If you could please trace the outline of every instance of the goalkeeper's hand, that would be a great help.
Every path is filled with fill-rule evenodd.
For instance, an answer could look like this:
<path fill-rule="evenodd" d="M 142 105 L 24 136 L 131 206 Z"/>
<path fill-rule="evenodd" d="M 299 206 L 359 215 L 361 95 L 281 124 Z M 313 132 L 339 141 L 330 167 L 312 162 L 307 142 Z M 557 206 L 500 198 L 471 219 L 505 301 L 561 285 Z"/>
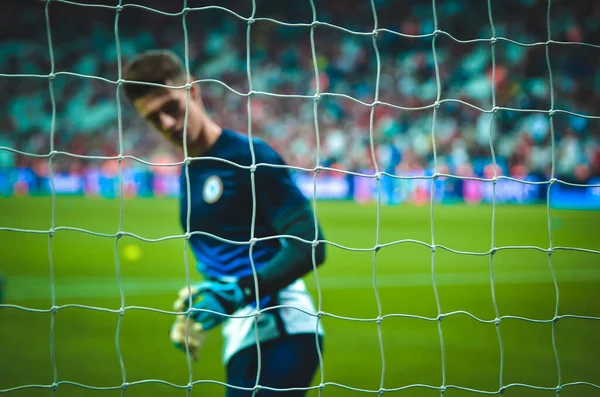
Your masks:
<path fill-rule="evenodd" d="M 202 330 L 207 331 L 212 329 L 224 322 L 228 318 L 227 316 L 246 305 L 245 296 L 241 287 L 235 282 L 207 281 L 191 287 L 191 307 L 189 307 L 190 299 L 187 298 L 188 291 L 187 287 L 182 290 L 184 296 L 180 295 L 180 299 L 174 308 L 178 311 L 186 311 L 188 316 L 193 320 L 200 325 Z"/>
<path fill-rule="evenodd" d="M 186 334 L 187 336 L 187 351 L 189 351 L 191 357 L 194 361 L 198 360 L 199 351 L 203 344 L 206 335 L 206 331 L 203 331 L 201 325 L 183 315 L 179 315 L 170 329 L 170 338 L 175 347 L 186 353 Z M 187 327 L 187 333 L 186 330 L 186 325 Z"/>

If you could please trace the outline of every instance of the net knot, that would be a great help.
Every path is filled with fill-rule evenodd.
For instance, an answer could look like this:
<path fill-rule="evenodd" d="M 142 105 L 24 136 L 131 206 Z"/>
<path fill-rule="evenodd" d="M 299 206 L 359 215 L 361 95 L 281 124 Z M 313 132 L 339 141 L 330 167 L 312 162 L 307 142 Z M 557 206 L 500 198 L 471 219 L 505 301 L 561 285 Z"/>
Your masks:
<path fill-rule="evenodd" d="M 190 232 L 186 232 L 183 236 L 185 240 L 189 240 L 191 238 L 191 234 Z"/>
<path fill-rule="evenodd" d="M 313 95 L 313 98 L 314 102 L 318 103 L 320 101 L 321 97 L 321 95 L 317 93 Z"/>
<path fill-rule="evenodd" d="M 53 382 L 51 385 L 51 389 L 55 392 L 56 391 L 58 387 L 58 383 L 57 382 Z M 48 0 L 49 3 L 52 0 Z"/>
<path fill-rule="evenodd" d="M 498 251 L 498 248 L 497 247 L 493 247 L 490 251 L 490 255 L 494 256 L 493 255 Z"/>
<path fill-rule="evenodd" d="M 548 113 L 549 117 L 553 117 L 555 115 L 556 111 L 554 109 L 550 109 Z"/>
<path fill-rule="evenodd" d="M 315 174 L 317 174 L 323 170 L 323 166 L 319 165 L 317 165 L 314 170 Z"/>
<path fill-rule="evenodd" d="M 440 322 L 443 320 L 444 316 L 445 315 L 440 313 L 437 317 L 436 320 Z"/>
<path fill-rule="evenodd" d="M 249 169 L 251 173 L 252 173 L 256 172 L 257 166 L 256 164 L 251 164 Z"/>
<path fill-rule="evenodd" d="M 382 245 L 381 244 L 377 244 L 376 246 L 375 244 L 374 251 L 376 252 L 380 251 L 382 247 Z"/>
<path fill-rule="evenodd" d="M 191 8 L 190 7 L 186 7 L 182 9 L 182 15 L 185 16 L 191 11 Z"/>
<path fill-rule="evenodd" d="M 129 382 L 124 382 L 121 387 L 124 392 L 130 385 Z"/>
<path fill-rule="evenodd" d="M 502 395 L 503 395 L 506 390 L 506 386 L 502 386 L 499 390 L 499 394 Z"/>
<path fill-rule="evenodd" d="M 51 314 L 55 314 L 58 311 L 59 307 L 55 305 L 53 306 L 52 306 L 50 310 Z"/>
<path fill-rule="evenodd" d="M 250 246 L 254 246 L 258 241 L 258 238 L 254 237 L 250 239 L 249 242 Z"/>
<path fill-rule="evenodd" d="M 490 42 L 491 45 L 495 45 L 497 41 L 497 38 L 495 37 L 491 37 Z"/>
<path fill-rule="evenodd" d="M 247 24 L 250 25 L 252 25 L 255 21 L 255 19 L 251 17 L 252 18 L 248 18 Z"/>
<path fill-rule="evenodd" d="M 118 4 L 115 8 L 116 12 L 118 13 L 122 11 L 123 10 L 123 6 L 120 4 Z"/>
<path fill-rule="evenodd" d="M 55 79 L 56 75 L 54 72 L 50 72 L 52 73 L 48 74 L 48 79 L 51 81 Z"/>
<path fill-rule="evenodd" d="M 552 320 L 555 325 L 561 318 L 560 316 L 559 316 L 554 316 L 554 318 Z"/>
<path fill-rule="evenodd" d="M 123 231 L 118 231 L 115 236 L 117 240 L 121 238 L 125 235 Z"/>
<path fill-rule="evenodd" d="M 377 38 L 379 32 L 378 29 L 374 29 L 372 33 L 372 36 L 375 38 Z"/>

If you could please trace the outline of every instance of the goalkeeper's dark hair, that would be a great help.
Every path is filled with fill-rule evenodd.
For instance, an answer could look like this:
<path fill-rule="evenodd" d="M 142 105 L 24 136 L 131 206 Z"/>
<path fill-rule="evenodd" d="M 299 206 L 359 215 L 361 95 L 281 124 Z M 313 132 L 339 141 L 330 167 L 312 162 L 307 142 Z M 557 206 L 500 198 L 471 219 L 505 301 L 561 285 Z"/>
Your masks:
<path fill-rule="evenodd" d="M 168 82 L 177 85 L 184 85 L 187 81 L 185 70 L 180 58 L 174 53 L 168 50 L 148 50 L 135 56 L 125 67 L 123 73 L 124 80 L 167 85 Z M 161 88 L 155 86 L 137 83 L 125 83 L 123 86 L 127 97 L 132 102 L 139 98 L 147 95 L 153 91 Z"/>

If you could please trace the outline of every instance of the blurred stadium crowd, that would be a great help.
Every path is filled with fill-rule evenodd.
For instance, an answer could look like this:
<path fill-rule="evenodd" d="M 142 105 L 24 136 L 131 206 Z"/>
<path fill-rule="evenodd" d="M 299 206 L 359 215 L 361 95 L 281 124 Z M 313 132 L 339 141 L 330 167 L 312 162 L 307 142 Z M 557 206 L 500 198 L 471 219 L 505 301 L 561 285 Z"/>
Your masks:
<path fill-rule="evenodd" d="M 435 117 L 435 152 L 439 171 L 460 175 L 489 175 L 491 122 L 493 147 L 500 173 L 520 178 L 531 174 L 547 180 L 552 170 L 551 123 L 547 113 L 526 110 L 550 110 L 552 89 L 555 108 L 583 115 L 600 116 L 600 47 L 553 44 L 548 48 L 554 87 L 550 84 L 545 45 L 523 46 L 499 39 L 494 46 L 496 71 L 494 85 L 495 105 L 515 110 L 500 110 L 493 116 L 478 109 L 492 109 L 492 47 L 488 41 L 471 41 L 493 37 L 486 1 L 437 0 L 436 5 L 438 28 L 464 43 L 440 33 L 432 44 L 435 21 L 431 0 L 408 1 L 374 0 L 380 31 L 376 38 L 379 61 L 373 43 L 374 18 L 369 0 L 315 0 L 316 19 L 364 34 L 354 34 L 324 25 L 316 26 L 313 37 L 321 92 L 340 94 L 323 96 L 317 105 L 321 164 L 353 171 L 373 170 L 370 142 L 371 107 L 363 105 L 374 102 L 378 70 L 380 66 L 378 100 L 408 109 L 382 105 L 374 109 L 373 136 L 379 169 L 400 175 L 430 171 L 435 163 L 432 135 L 433 104 L 438 94 L 435 65 L 437 58 L 441 100 L 463 100 L 442 102 Z M 113 156 L 119 153 L 119 130 L 116 87 L 118 72 L 114 8 L 92 8 L 51 1 L 48 7 L 55 71 L 101 77 L 97 79 L 59 73 L 50 83 L 47 78 L 0 76 L 0 145 L 40 155 L 49 152 L 53 114 L 49 84 L 56 101 L 53 149 L 82 155 Z M 316 87 L 309 26 L 287 26 L 259 19 L 251 25 L 250 60 L 253 91 L 312 97 Z M 218 8 L 188 12 L 185 19 L 191 72 L 196 79 L 217 79 L 238 92 L 248 92 L 246 21 Z M 315 166 L 316 141 L 313 98 L 282 98 L 259 93 L 251 99 L 252 131 L 279 149 L 290 164 L 306 167 Z M 49 74 L 51 67 L 43 2 L 7 2 L 0 13 L 0 74 Z M 581 184 L 600 175 L 600 120 L 558 112 L 553 117 L 556 177 Z M 183 57 L 186 43 L 181 15 L 169 16 L 136 7 L 123 7 L 118 24 L 120 50 L 124 62 L 137 51 L 152 48 L 171 48 Z M 528 44 L 547 41 L 547 0 L 495 0 L 491 11 L 496 36 Z M 551 39 L 600 45 L 600 2 L 553 0 L 551 12 Z M 181 156 L 137 118 L 121 94 L 123 152 L 150 161 L 177 161 Z M 248 132 L 248 100 L 215 81 L 201 82 L 202 94 L 208 110 L 222 126 Z M 309 25 L 313 17 L 309 1 L 279 2 L 256 0 L 256 16 Z M 35 172 L 46 173 L 47 160 L 0 151 L 0 168 L 31 167 Z M 58 155 L 53 160 L 59 171 L 77 173 L 86 167 L 99 166 L 99 161 Z M 252 2 L 218 1 L 219 5 L 245 17 L 251 15 Z M 174 13 L 182 9 L 178 2 L 137 1 L 143 5 Z M 211 2 L 189 0 L 188 7 L 205 7 Z M 114 6 L 115 1 L 80 1 Z M 139 163 L 126 161 L 128 167 L 145 167 Z"/>

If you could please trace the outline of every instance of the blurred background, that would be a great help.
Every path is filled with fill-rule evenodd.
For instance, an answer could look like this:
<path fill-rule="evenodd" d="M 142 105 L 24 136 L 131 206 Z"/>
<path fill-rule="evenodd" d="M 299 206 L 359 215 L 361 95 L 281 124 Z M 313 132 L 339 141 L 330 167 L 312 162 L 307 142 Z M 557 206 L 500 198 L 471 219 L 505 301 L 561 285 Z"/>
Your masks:
<path fill-rule="evenodd" d="M 317 212 L 331 244 L 325 266 L 304 279 L 323 312 L 364 320 L 389 315 L 380 323 L 323 316 L 327 333 L 323 380 L 318 372 L 313 385 L 325 382 L 324 396 L 361 396 L 363 390 L 404 388 L 393 395 L 440 396 L 440 385 L 456 385 L 443 394 L 452 397 L 472 395 L 466 388 L 491 394 L 508 385 L 504 396 L 536 396 L 564 396 L 599 396 L 600 238 L 600 23 L 600 3 L 594 0 L 552 0 L 548 27 L 546 0 L 491 0 L 491 16 L 498 41 L 494 44 L 496 72 L 492 80 L 491 27 L 486 0 L 315 0 L 316 20 L 346 29 L 320 24 L 314 28 L 314 49 L 321 97 L 316 108 L 320 152 L 318 158 L 314 99 L 316 84 L 309 25 L 314 19 L 310 1 L 187 0 L 188 7 L 206 7 L 181 16 L 182 1 L 124 0 L 117 15 L 116 0 L 81 0 L 67 1 L 2 0 L 0 10 L 0 274 L 0 390 L 10 396 L 49 396 L 52 382 L 60 382 L 54 396 L 121 396 L 123 379 L 131 383 L 124 395 L 184 396 L 186 384 L 193 380 L 192 396 L 223 396 L 220 334 L 212 332 L 190 379 L 186 358 L 172 347 L 166 335 L 173 318 L 151 309 L 169 310 L 179 288 L 200 278 L 177 221 L 180 167 L 161 165 L 181 161 L 182 155 L 138 118 L 122 92 L 117 92 L 118 66 L 116 31 L 123 64 L 141 49 L 170 48 L 183 58 L 187 44 L 190 70 L 199 83 L 207 110 L 221 126 L 264 138 L 292 165 L 311 169 L 317 165 L 372 175 L 376 168 L 402 178 L 382 177 L 380 208 L 374 179 L 335 171 L 320 172 L 316 181 Z M 115 156 L 121 153 L 157 164 L 151 167 L 129 158 L 122 162 L 123 203 L 121 207 L 117 161 L 92 156 Z M 314 173 L 295 169 L 294 178 L 307 197 L 313 198 Z M 462 177 L 493 178 L 494 173 L 519 180 L 500 179 L 497 184 L 454 177 L 427 179 L 435 172 Z M 61 152 L 51 159 L 56 200 L 52 203 L 47 156 L 51 149 Z M 379 63 L 371 33 L 375 25 L 372 3 L 377 13 Z M 433 106 L 438 95 L 434 50 L 438 66 L 441 103 L 434 118 Z M 119 229 L 139 237 L 113 238 Z M 238 93 L 259 91 L 250 102 Z M 371 114 L 376 88 L 381 102 Z M 255 8 L 248 44 L 246 35 L 254 4 Z M 550 30 L 552 40 L 570 43 L 545 45 Z M 550 188 L 544 182 L 554 177 L 561 181 Z M 493 118 L 486 111 L 494 105 L 500 108 Z M 435 318 L 447 312 L 440 329 Z M 367 250 L 390 243 L 375 254 Z M 436 17 L 440 34 L 433 38 Z M 433 253 L 427 243 L 442 246 Z M 172 382 L 179 389 L 151 379 Z M 49 80 L 52 62 L 56 76 Z M 49 238 L 50 226 L 59 227 Z M 492 247 L 502 247 L 491 257 Z"/>
<path fill-rule="evenodd" d="M 500 40 L 495 45 L 496 75 L 492 83 L 492 53 L 490 42 L 475 40 L 492 37 L 486 2 L 446 0 L 436 2 L 438 28 L 467 43 L 460 43 L 441 33 L 435 40 L 442 99 L 434 125 L 432 119 L 437 92 L 432 37 L 414 38 L 391 34 L 428 35 L 434 31 L 434 13 L 429 1 L 403 2 L 377 0 L 378 36 L 379 63 L 369 34 L 375 25 L 369 1 L 315 1 L 317 20 L 362 33 L 357 35 L 321 24 L 315 28 L 314 41 L 321 92 L 346 95 L 368 104 L 374 101 L 377 70 L 380 66 L 379 101 L 409 109 L 380 105 L 374 112 L 373 129 L 375 157 L 380 170 L 399 176 L 432 175 L 434 167 L 432 129 L 435 124 L 436 172 L 462 176 L 493 177 L 490 129 L 498 168 L 495 173 L 533 182 L 551 178 L 553 160 L 555 178 L 574 183 L 593 183 L 600 175 L 600 120 L 559 112 L 553 116 L 555 153 L 553 158 L 550 119 L 545 111 L 550 110 L 552 89 L 555 108 L 586 116 L 598 116 L 600 49 L 573 43 L 600 44 L 600 7 L 595 1 L 553 1 L 550 22 L 552 40 L 571 42 L 548 46 L 554 86 L 550 86 L 545 43 L 547 39 L 546 1 L 514 0 L 491 2 L 495 35 L 526 45 Z M 97 79 L 60 74 L 51 82 L 56 104 L 53 149 L 87 156 L 116 156 L 119 151 L 116 91 L 118 75 L 115 33 L 115 10 L 54 2 L 49 9 L 55 72 L 77 73 Z M 260 94 L 252 98 L 252 134 L 264 138 L 281 152 L 290 165 L 311 168 L 318 164 L 338 169 L 374 174 L 369 135 L 371 107 L 341 96 L 323 96 L 317 106 L 320 152 L 318 160 L 312 98 L 281 98 Z M 260 20 L 251 28 L 249 56 L 253 90 L 267 93 L 312 96 L 316 89 L 309 27 L 292 27 Z M 247 23 L 233 14 L 214 8 L 191 12 L 185 17 L 191 72 L 195 79 L 217 79 L 238 92 L 249 92 L 246 41 Z M 1 146 L 42 155 L 50 151 L 52 108 L 47 78 L 5 77 L 0 79 L 2 93 L 0 111 Z M 43 1 L 7 1 L 3 5 L 0 52 L 0 68 L 4 74 L 49 74 L 50 62 Z M 125 7 L 119 15 L 118 35 L 123 63 L 140 50 L 169 47 L 183 57 L 185 44 L 180 4 L 148 1 L 142 3 L 175 16 L 164 15 L 138 7 Z M 69 193 L 114 196 L 116 163 L 57 155 L 53 160 L 58 191 Z M 0 194 L 48 194 L 47 160 L 4 151 L 0 152 Z M 158 163 L 180 161 L 180 154 L 138 119 L 120 92 L 123 127 L 122 153 Z M 242 132 L 248 132 L 247 100 L 216 82 L 201 83 L 203 100 L 212 116 L 223 126 Z M 148 167 L 128 159 L 124 179 L 129 195 L 176 194 L 176 170 L 172 167 Z M 323 172 L 317 194 L 324 198 L 373 199 L 374 184 L 364 179 Z M 256 1 L 256 18 L 271 18 L 290 23 L 311 23 L 312 13 L 309 1 L 286 3 Z M 428 189 L 429 183 L 389 180 L 384 181 L 384 202 L 420 201 L 417 189 Z M 501 181 L 507 186 L 498 192 L 500 201 L 546 200 L 545 187 Z M 460 180 L 452 179 L 438 192 L 439 200 L 489 200 L 488 194 L 464 187 Z M 218 3 L 243 17 L 251 16 L 252 2 L 226 1 Z M 492 109 L 492 84 L 495 88 L 496 106 L 502 107 L 494 117 L 477 109 Z M 300 185 L 312 184 L 312 175 L 299 176 Z M 189 7 L 206 7 L 210 2 L 191 0 Z M 564 194 L 554 201 L 560 206 Z"/>

